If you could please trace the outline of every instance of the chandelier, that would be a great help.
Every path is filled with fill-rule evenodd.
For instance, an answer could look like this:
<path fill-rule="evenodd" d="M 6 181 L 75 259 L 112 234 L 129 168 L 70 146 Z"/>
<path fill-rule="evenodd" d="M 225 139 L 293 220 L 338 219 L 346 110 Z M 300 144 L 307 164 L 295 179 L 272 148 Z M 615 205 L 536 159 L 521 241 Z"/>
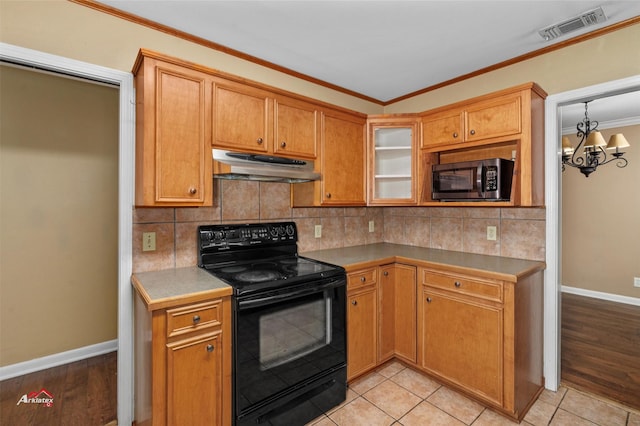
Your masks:
<path fill-rule="evenodd" d="M 615 161 L 617 166 L 621 168 L 626 167 L 628 163 L 627 159 L 623 158 L 624 153 L 619 150 L 630 146 L 628 142 L 622 133 L 612 135 L 607 143 L 601 133 L 597 130 L 598 122 L 594 120 L 590 120 L 588 114 L 588 103 L 592 101 L 588 101 L 583 103 L 585 104 L 585 115 L 583 120 L 577 124 L 577 137 L 581 139 L 574 150 L 568 137 L 562 136 L 562 172 L 567 165 L 578 169 L 587 177 L 599 166 Z M 615 150 L 608 158 L 606 150 Z"/>

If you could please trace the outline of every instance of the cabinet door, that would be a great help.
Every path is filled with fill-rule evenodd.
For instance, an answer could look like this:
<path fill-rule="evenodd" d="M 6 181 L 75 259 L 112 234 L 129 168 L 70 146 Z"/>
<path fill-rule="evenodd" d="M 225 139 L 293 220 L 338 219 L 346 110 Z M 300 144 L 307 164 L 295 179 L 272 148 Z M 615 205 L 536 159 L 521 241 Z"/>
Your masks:
<path fill-rule="evenodd" d="M 271 125 L 270 105 L 272 101 L 266 92 L 240 85 L 229 83 L 216 83 L 215 87 L 214 112 L 214 135 L 213 146 L 239 151 L 266 152 L 270 149 L 269 145 L 271 136 L 269 132 Z"/>
<path fill-rule="evenodd" d="M 360 120 L 343 115 L 333 115 L 326 112 L 323 116 L 322 131 L 322 184 L 321 205 L 365 205 L 365 119 Z"/>
<path fill-rule="evenodd" d="M 304 158 L 315 159 L 317 155 L 318 135 L 318 112 L 314 105 L 301 102 L 290 99 L 279 98 L 275 102 L 274 106 L 275 110 L 275 126 L 274 153 L 284 156 L 289 156 L 297 158 Z"/>
<path fill-rule="evenodd" d="M 503 363 L 502 320 L 502 309 L 478 303 L 472 300 L 460 299 L 447 296 L 424 287 L 422 294 L 422 367 L 458 384 L 475 393 L 498 404 L 502 404 Z"/>
<path fill-rule="evenodd" d="M 198 206 L 212 203 L 211 152 L 211 123 L 210 119 L 211 97 L 210 80 L 206 74 L 163 62 L 145 58 L 143 67 L 136 76 L 136 83 L 139 101 L 137 108 L 136 173 L 136 205 L 142 206 L 173 205 L 185 205 Z"/>
<path fill-rule="evenodd" d="M 347 378 L 349 380 L 377 366 L 377 291 L 375 285 L 370 287 L 361 289 L 357 292 L 350 292 L 348 297 L 347 318 Z"/>
<path fill-rule="evenodd" d="M 394 334 L 395 350 L 395 354 L 411 362 L 416 362 L 417 345 L 416 341 L 417 331 L 417 303 L 416 305 L 417 292 L 416 267 L 407 265 L 397 264 L 394 266 L 395 296 L 395 301 L 394 305 L 395 315 Z"/>
<path fill-rule="evenodd" d="M 422 120 L 423 138 L 422 136 L 421 148 L 427 148 L 444 144 L 459 143 L 464 141 L 464 128 L 463 113 L 457 110 L 446 112 L 424 117 Z"/>
<path fill-rule="evenodd" d="M 223 408 L 223 385 L 222 356 L 223 351 L 221 333 L 204 335 L 197 338 L 179 341 L 167 345 L 167 425 L 221 425 Z"/>
<path fill-rule="evenodd" d="M 490 101 L 483 102 L 473 105 L 466 109 L 466 140 L 470 141 L 521 133 L 521 99 L 519 95 L 517 96 L 510 95 L 497 98 Z"/>
<path fill-rule="evenodd" d="M 392 121 L 388 119 L 373 119 L 368 123 L 369 191 L 368 203 L 384 205 L 405 205 L 416 204 L 416 184 L 417 180 L 416 165 L 416 141 L 418 125 L 416 121 L 402 120 Z"/>

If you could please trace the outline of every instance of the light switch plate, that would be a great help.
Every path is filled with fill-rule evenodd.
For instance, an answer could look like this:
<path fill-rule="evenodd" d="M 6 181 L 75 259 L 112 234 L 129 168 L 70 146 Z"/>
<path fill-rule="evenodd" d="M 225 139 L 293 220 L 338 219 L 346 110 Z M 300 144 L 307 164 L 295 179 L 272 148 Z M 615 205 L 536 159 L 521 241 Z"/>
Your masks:
<path fill-rule="evenodd" d="M 142 250 L 145 251 L 155 251 L 156 249 L 156 233 L 154 232 L 143 232 L 142 236 L 143 240 L 143 245 Z"/>
<path fill-rule="evenodd" d="M 487 240 L 492 241 L 496 241 L 497 237 L 497 230 L 496 226 L 487 226 Z"/>
<path fill-rule="evenodd" d="M 370 220 L 369 223 L 369 232 L 372 233 L 375 231 L 375 224 L 373 220 Z"/>
<path fill-rule="evenodd" d="M 321 238 L 322 236 L 322 225 L 315 225 L 315 231 L 314 229 L 315 234 L 315 238 Z"/>
<path fill-rule="evenodd" d="M 634 277 L 634 287 L 640 287 L 640 277 Z"/>

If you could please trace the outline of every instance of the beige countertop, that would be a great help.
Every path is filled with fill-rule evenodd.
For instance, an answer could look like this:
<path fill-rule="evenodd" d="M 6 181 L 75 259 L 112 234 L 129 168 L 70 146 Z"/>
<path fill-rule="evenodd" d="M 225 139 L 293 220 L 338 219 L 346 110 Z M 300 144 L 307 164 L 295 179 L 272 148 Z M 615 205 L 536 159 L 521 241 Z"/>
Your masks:
<path fill-rule="evenodd" d="M 412 246 L 384 243 L 299 253 L 304 256 L 345 267 L 348 272 L 367 267 L 371 267 L 387 263 L 398 262 L 433 268 L 443 268 L 451 272 L 466 273 L 513 282 L 517 282 L 520 278 L 544 269 L 546 263 L 536 261 L 425 248 Z M 136 273 L 132 275 L 132 283 L 150 311 L 180 304 L 197 302 L 203 300 L 231 295 L 232 291 L 231 287 L 202 269 L 194 266 L 149 272 Z"/>
<path fill-rule="evenodd" d="M 436 268 L 445 268 L 451 272 L 480 274 L 485 277 L 515 282 L 520 278 L 544 269 L 546 266 L 544 262 L 460 252 L 386 243 L 364 245 L 299 253 L 304 256 L 345 267 L 348 272 L 363 268 L 394 262 L 408 263 L 420 266 Z"/>
<path fill-rule="evenodd" d="M 216 278 L 201 268 L 195 267 L 178 268 L 149 272 L 136 273 L 132 275 L 132 284 L 145 302 L 148 310 L 151 311 L 177 305 L 177 304 L 198 302 L 198 301 L 232 295 L 232 289 L 229 285 Z"/>

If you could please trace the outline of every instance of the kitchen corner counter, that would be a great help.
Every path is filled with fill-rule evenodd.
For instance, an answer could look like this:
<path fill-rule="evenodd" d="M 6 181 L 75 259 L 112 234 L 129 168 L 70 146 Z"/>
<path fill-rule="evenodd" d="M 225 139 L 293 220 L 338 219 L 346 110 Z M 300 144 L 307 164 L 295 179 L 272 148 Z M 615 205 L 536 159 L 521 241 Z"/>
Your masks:
<path fill-rule="evenodd" d="M 493 279 L 498 279 L 511 282 L 517 282 L 519 278 L 524 277 L 546 268 L 545 262 L 495 256 L 476 254 L 387 243 L 374 244 L 322 250 L 300 253 L 303 256 L 342 266 L 349 272 L 362 268 L 396 262 L 412 264 L 427 267 L 446 267 L 449 271 L 461 273 L 471 273 Z"/>
<path fill-rule="evenodd" d="M 136 273 L 132 275 L 131 282 L 144 301 L 148 311 L 152 311 L 180 304 L 197 302 L 202 300 L 232 295 L 232 287 L 198 267 L 186 267 L 156 271 Z"/>

